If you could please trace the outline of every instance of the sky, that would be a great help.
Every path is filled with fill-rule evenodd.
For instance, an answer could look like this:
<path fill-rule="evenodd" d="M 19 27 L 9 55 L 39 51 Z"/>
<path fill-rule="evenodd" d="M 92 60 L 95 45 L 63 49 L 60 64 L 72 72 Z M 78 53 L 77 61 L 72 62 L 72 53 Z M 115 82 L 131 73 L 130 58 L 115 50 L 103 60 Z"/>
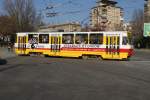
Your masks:
<path fill-rule="evenodd" d="M 88 23 L 90 19 L 90 14 L 91 8 L 95 6 L 97 0 L 34 0 L 34 3 L 36 8 L 38 12 L 38 13 L 42 13 L 42 17 L 45 23 L 50 24 L 62 23 L 69 22 L 82 22 L 82 24 Z M 132 18 L 132 16 L 133 12 L 137 9 L 143 9 L 144 7 L 144 0 L 115 0 L 118 2 L 117 6 L 119 6 L 123 8 L 124 10 L 124 16 L 125 22 L 129 22 Z M 46 17 L 46 13 L 48 13 L 49 12 L 55 12 L 59 13 L 59 16 L 55 17 Z M 46 6 L 50 5 L 51 4 L 52 4 L 56 6 L 54 9 L 49 10 L 45 10 Z M 4 12 L 3 11 L 3 6 L 2 1 L 4 0 L 0 0 L 0 13 Z M 70 12 L 75 12 L 77 11 L 79 13 L 67 13 Z M 71 1 L 73 2 L 70 2 Z"/>

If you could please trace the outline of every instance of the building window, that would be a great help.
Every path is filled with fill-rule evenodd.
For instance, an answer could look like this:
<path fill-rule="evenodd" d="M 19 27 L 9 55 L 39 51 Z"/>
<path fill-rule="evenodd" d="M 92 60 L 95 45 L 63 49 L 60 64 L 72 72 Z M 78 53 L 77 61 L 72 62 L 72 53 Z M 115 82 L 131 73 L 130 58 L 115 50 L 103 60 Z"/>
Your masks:
<path fill-rule="evenodd" d="M 49 34 L 40 34 L 39 37 L 39 43 L 49 43 Z"/>
<path fill-rule="evenodd" d="M 107 9 L 102 9 L 102 14 L 107 15 Z"/>
<path fill-rule="evenodd" d="M 63 34 L 63 36 L 62 40 L 63 44 L 74 44 L 74 34 Z"/>
<path fill-rule="evenodd" d="M 76 44 L 88 44 L 88 34 L 76 34 L 75 41 Z"/>
<path fill-rule="evenodd" d="M 98 10 L 96 9 L 94 9 L 94 13 L 97 14 L 98 12 Z"/>
<path fill-rule="evenodd" d="M 96 34 L 90 34 L 90 44 L 103 44 L 103 35 L 101 34 L 94 33 Z"/>

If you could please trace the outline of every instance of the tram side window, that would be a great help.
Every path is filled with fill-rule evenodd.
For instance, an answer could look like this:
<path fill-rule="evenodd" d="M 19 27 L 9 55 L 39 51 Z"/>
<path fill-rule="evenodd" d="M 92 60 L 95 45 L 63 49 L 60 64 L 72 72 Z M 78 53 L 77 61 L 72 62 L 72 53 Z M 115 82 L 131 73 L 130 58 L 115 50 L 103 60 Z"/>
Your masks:
<path fill-rule="evenodd" d="M 49 43 L 49 34 L 40 34 L 39 37 L 39 43 L 47 43 L 45 44 Z"/>
<path fill-rule="evenodd" d="M 74 42 L 74 34 L 63 34 L 63 39 L 62 40 L 63 44 L 73 44 Z"/>
<path fill-rule="evenodd" d="M 103 35 L 101 34 L 94 33 L 96 34 L 90 34 L 90 44 L 103 44 Z"/>
<path fill-rule="evenodd" d="M 128 43 L 128 38 L 127 37 L 123 37 L 122 45 L 127 45 Z"/>
<path fill-rule="evenodd" d="M 28 37 L 28 42 L 31 43 L 38 43 L 38 34 L 29 34 Z"/>
<path fill-rule="evenodd" d="M 75 41 L 76 44 L 88 44 L 88 34 L 76 34 Z"/>

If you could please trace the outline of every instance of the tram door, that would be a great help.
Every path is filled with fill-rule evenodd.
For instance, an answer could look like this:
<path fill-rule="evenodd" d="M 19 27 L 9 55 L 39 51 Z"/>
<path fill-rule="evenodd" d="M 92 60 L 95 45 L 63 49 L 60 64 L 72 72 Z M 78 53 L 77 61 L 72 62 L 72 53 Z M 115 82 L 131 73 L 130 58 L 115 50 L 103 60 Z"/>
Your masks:
<path fill-rule="evenodd" d="M 58 55 L 60 51 L 61 47 L 61 39 L 60 35 L 52 35 L 51 38 L 51 43 L 50 41 L 51 45 L 50 49 L 51 47 L 51 53 L 52 51 L 54 55 Z"/>
<path fill-rule="evenodd" d="M 107 58 L 113 58 L 111 59 L 115 58 L 113 59 L 117 58 L 117 60 L 120 56 L 120 37 L 118 36 L 106 36 L 106 54 Z"/>
<path fill-rule="evenodd" d="M 18 39 L 18 49 L 20 52 L 20 54 L 25 54 L 26 50 L 26 36 L 19 36 Z"/>

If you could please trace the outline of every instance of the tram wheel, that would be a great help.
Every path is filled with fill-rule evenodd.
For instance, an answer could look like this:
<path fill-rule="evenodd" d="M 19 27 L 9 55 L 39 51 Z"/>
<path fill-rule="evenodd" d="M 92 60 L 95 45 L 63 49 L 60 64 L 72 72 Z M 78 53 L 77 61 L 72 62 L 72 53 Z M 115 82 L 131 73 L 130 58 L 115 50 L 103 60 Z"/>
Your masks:
<path fill-rule="evenodd" d="M 86 55 L 82 55 L 82 59 L 85 60 L 89 59 L 88 58 L 88 56 Z"/>
<path fill-rule="evenodd" d="M 104 59 L 100 56 L 96 57 L 99 59 L 97 60 L 102 60 Z"/>
<path fill-rule="evenodd" d="M 44 55 L 45 57 L 49 57 L 49 55 Z"/>
<path fill-rule="evenodd" d="M 130 58 L 125 58 L 123 59 L 121 60 L 123 61 L 130 61 Z"/>

